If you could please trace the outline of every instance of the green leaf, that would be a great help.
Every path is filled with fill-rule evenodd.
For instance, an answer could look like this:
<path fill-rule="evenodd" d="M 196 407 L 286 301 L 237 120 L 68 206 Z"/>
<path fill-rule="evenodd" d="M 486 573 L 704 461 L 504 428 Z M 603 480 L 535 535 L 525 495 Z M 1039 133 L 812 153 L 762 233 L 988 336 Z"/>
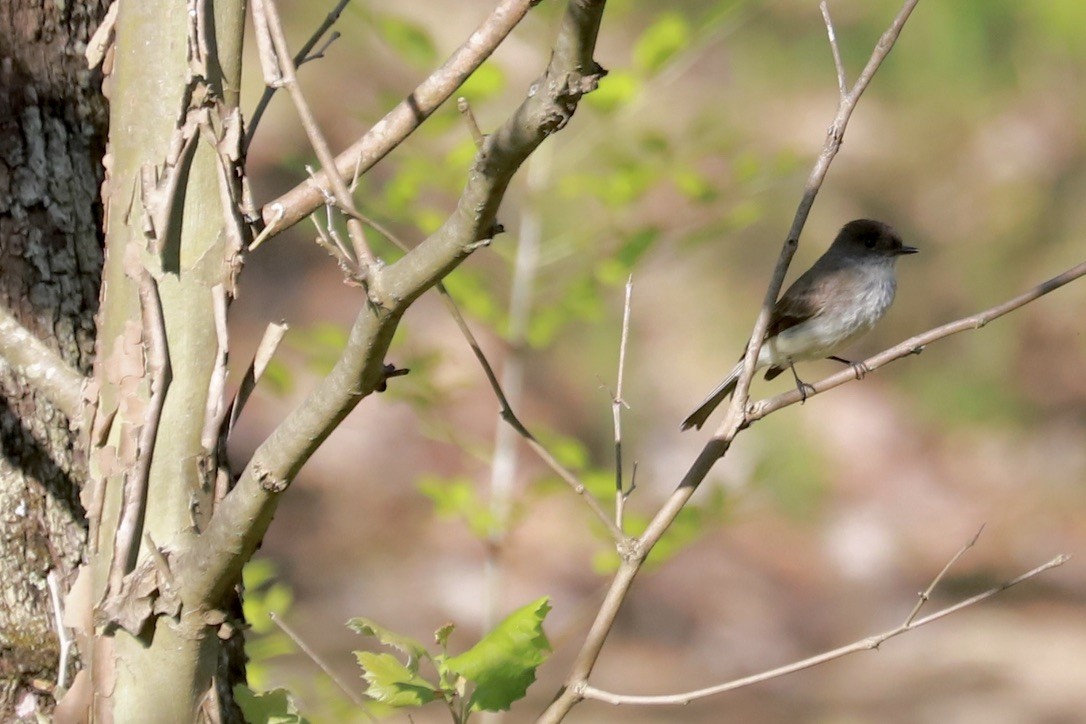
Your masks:
<path fill-rule="evenodd" d="M 610 113 L 631 101 L 637 94 L 641 87 L 641 81 L 631 74 L 623 71 L 613 71 L 601 79 L 597 89 L 584 97 L 584 102 L 590 106 L 604 113 Z"/>
<path fill-rule="evenodd" d="M 529 685 L 534 682 L 536 669 L 545 659 L 550 646 L 542 628 L 543 620 L 551 609 L 548 598 L 544 597 L 515 611 L 470 649 L 457 656 L 450 658 L 445 662 L 448 669 L 458 673 L 476 685 L 469 704 L 472 710 L 498 711 L 508 709 L 511 703 L 523 697 Z"/>
<path fill-rule="evenodd" d="M 437 51 L 434 43 L 428 32 L 419 25 L 403 18 L 392 15 L 384 15 L 376 18 L 377 26 L 383 40 L 387 43 L 405 59 L 416 66 L 427 67 L 433 64 L 437 58 Z"/>
<path fill-rule="evenodd" d="M 260 379 L 260 386 L 279 396 L 284 396 L 290 393 L 293 388 L 293 376 L 288 368 L 279 360 L 273 359 L 268 362 Z"/>
<path fill-rule="evenodd" d="M 479 273 L 474 270 L 462 266 L 443 280 L 444 285 L 457 304 L 468 314 L 478 319 L 495 325 L 502 316 L 502 312 L 492 293 L 487 289 Z"/>
<path fill-rule="evenodd" d="M 695 169 L 689 168 L 678 168 L 672 174 L 672 179 L 676 187 L 683 195 L 692 200 L 700 202 L 707 202 L 716 198 L 716 190 L 704 175 Z"/>
<path fill-rule="evenodd" d="M 243 586 L 249 590 L 255 589 L 272 580 L 276 574 L 275 566 L 273 562 L 264 558 L 257 558 L 249 561 L 244 567 L 242 572 Z"/>
<path fill-rule="evenodd" d="M 479 101 L 488 99 L 498 94 L 504 89 L 506 82 L 506 77 L 502 70 L 494 63 L 489 61 L 484 63 L 475 70 L 461 86 L 459 93 L 470 101 Z"/>
<path fill-rule="evenodd" d="M 414 666 L 403 665 L 393 654 L 355 651 L 356 658 L 363 669 L 363 677 L 369 684 L 366 694 L 376 700 L 394 707 L 420 706 L 434 700 L 439 692 L 436 686 L 420 676 Z"/>
<path fill-rule="evenodd" d="M 428 652 L 422 644 L 413 638 L 393 631 L 384 627 L 372 620 L 364 617 L 354 617 L 347 622 L 347 626 L 361 635 L 375 637 L 384 645 L 389 646 L 403 652 L 413 659 L 417 660 L 429 656 Z"/>
<path fill-rule="evenodd" d="M 435 631 L 435 641 L 443 650 L 447 648 L 449 638 L 455 629 L 455 625 L 452 623 L 447 623 Z"/>
<path fill-rule="evenodd" d="M 648 74 L 655 74 L 680 50 L 686 47 L 690 42 L 691 33 L 688 21 L 681 15 L 675 12 L 666 12 L 661 14 L 651 26 L 647 28 L 635 44 L 633 55 L 635 67 Z"/>
<path fill-rule="evenodd" d="M 614 285 L 625 282 L 639 259 L 653 244 L 660 236 L 659 228 L 648 226 L 637 230 L 626 239 L 613 256 L 602 260 L 597 269 L 597 276 L 601 282 Z"/>
<path fill-rule="evenodd" d="M 453 478 L 441 478 L 437 476 L 424 476 L 417 484 L 420 491 L 434 502 L 436 514 L 446 518 L 460 518 L 464 520 L 475 536 L 485 539 L 498 531 L 498 522 L 486 503 L 480 499 L 470 478 L 461 476 Z"/>
<path fill-rule="evenodd" d="M 284 689 L 277 689 L 257 694 L 243 684 L 235 685 L 233 692 L 235 699 L 244 716 L 245 721 L 251 724 L 307 724 L 307 720 L 298 713 L 297 709 L 288 692 Z"/>

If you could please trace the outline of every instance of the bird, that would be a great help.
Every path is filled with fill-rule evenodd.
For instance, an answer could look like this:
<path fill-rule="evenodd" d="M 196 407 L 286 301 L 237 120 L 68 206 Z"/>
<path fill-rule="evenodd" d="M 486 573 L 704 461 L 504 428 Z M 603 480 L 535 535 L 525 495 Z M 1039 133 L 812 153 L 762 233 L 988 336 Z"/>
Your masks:
<path fill-rule="evenodd" d="M 794 282 L 773 307 L 754 370 L 768 368 L 764 379 L 771 380 L 786 369 L 791 369 L 801 395 L 805 401 L 810 386 L 799 379 L 794 367 L 794 362 L 826 358 L 852 364 L 834 354 L 867 332 L 882 318 L 893 302 L 896 290 L 895 263 L 900 256 L 918 253 L 918 248 L 905 245 L 896 231 L 886 223 L 870 219 L 856 219 L 844 225 L 826 252 Z M 743 357 L 712 392 L 681 424 L 682 431 L 694 427 L 700 429 L 717 406 L 734 391 L 743 367 Z"/>

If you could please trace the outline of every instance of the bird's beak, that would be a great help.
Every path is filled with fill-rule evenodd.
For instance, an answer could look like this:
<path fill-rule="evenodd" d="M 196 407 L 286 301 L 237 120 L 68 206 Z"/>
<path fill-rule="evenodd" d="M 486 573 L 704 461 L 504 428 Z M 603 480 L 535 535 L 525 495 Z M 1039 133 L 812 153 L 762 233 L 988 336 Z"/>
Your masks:
<path fill-rule="evenodd" d="M 901 255 L 914 254 L 919 252 L 919 248 L 908 246 L 902 246 L 897 253 Z"/>

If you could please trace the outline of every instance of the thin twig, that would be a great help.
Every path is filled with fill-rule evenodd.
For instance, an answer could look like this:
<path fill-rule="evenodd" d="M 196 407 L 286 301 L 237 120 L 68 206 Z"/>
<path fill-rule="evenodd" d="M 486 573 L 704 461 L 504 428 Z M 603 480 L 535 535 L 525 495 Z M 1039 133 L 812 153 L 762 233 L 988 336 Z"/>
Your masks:
<path fill-rule="evenodd" d="M 541 170 L 540 159 L 545 156 L 545 148 L 530 160 L 527 172 L 527 198 L 521 214 L 508 305 L 506 340 L 511 351 L 504 357 L 501 374 L 501 386 L 510 405 L 519 405 L 522 400 L 525 362 L 525 341 L 529 326 L 541 245 L 542 223 L 537 206 L 540 187 L 545 186 L 546 175 Z M 512 508 L 518 464 L 518 449 L 515 430 L 499 419 L 495 431 L 489 483 L 490 511 L 495 525 L 488 537 L 484 570 L 486 590 L 483 621 L 485 630 L 489 630 L 498 623 L 503 575 L 501 557 Z M 483 139 L 465 101 L 460 104 L 462 113 L 467 106 L 466 119 L 478 147 Z"/>
<path fill-rule="evenodd" d="M 1007 301 L 979 313 L 956 320 L 914 336 L 863 361 L 859 365 L 865 372 L 870 372 L 901 358 L 920 353 L 928 344 L 961 332 L 980 329 L 988 323 L 1017 309 L 1077 279 L 1086 275 L 1086 262 L 1083 262 Z M 758 420 L 773 412 L 801 401 L 799 391 L 793 390 L 773 397 L 761 400 L 751 405 L 746 413 L 745 425 Z M 857 375 L 851 368 L 842 372 L 836 373 L 806 388 L 806 399 L 820 393 L 855 380 Z"/>
<path fill-rule="evenodd" d="M 345 682 L 323 658 L 318 655 L 315 650 L 311 647 L 288 625 L 274 612 L 269 612 L 269 617 L 298 647 L 304 653 L 323 671 L 328 675 L 341 691 L 373 722 L 378 722 L 377 718 L 370 712 L 364 699 Z"/>
<path fill-rule="evenodd" d="M 286 88 L 293 102 L 300 121 L 323 169 L 334 171 L 321 176 L 328 181 L 337 204 L 347 215 L 347 227 L 352 246 L 359 279 L 368 279 L 375 271 L 375 260 L 366 243 L 362 227 L 356 216 L 354 201 L 343 177 L 335 171 L 335 160 L 327 141 L 321 131 L 297 80 L 295 63 L 291 57 L 277 9 L 273 0 L 254 0 L 254 12 L 260 6 L 266 21 L 268 39 L 275 51 L 279 74 L 278 84 Z"/>
<path fill-rule="evenodd" d="M 882 63 L 889 54 L 905 24 L 919 0 L 905 0 L 904 4 L 876 45 L 863 71 L 847 94 L 841 95 L 835 116 L 828 130 L 824 147 L 810 174 L 787 237 L 776 264 L 744 355 L 744 367 L 726 414 L 714 437 L 732 439 L 742 424 L 755 364 L 768 327 L 771 311 L 779 295 L 789 266 L 798 248 L 800 236 L 811 208 L 830 166 L 840 147 L 848 124 L 856 105 Z"/>
<path fill-rule="evenodd" d="M 582 698 L 591 699 L 613 704 L 662 705 L 678 705 L 763 682 L 825 663 L 856 652 L 877 649 L 887 640 L 933 622 L 988 599 L 1020 583 L 1067 562 L 1071 557 L 1062 553 L 1044 564 L 989 590 L 924 617 L 901 625 L 895 628 L 825 653 L 767 671 L 714 686 L 679 694 L 660 696 L 639 696 L 615 694 L 584 684 L 578 692 Z"/>
<path fill-rule="evenodd" d="M 624 542 L 625 536 L 575 473 L 562 465 L 538 440 L 518 418 L 493 368 L 454 300 L 443 283 L 438 282 L 435 287 L 447 309 L 477 359 L 492 390 L 499 403 L 501 418 L 524 439 L 529 448 L 555 473 L 572 488 L 575 493 L 582 497 L 595 515 L 607 528 L 616 544 Z M 409 251 L 410 247 L 386 227 L 361 213 L 359 218 L 402 251 Z"/>
<path fill-rule="evenodd" d="M 435 71 L 357 141 L 338 156 L 334 167 L 327 167 L 319 179 L 322 184 L 327 184 L 327 171 L 335 168 L 341 176 L 364 174 L 412 133 L 461 86 L 474 70 L 486 60 L 523 18 L 536 0 L 502 0 L 465 42 Z M 318 186 L 306 181 L 264 206 L 263 215 L 269 235 L 273 235 L 298 222 L 320 205 Z"/>
<path fill-rule="evenodd" d="M 293 59 L 295 67 L 299 67 L 310 60 L 322 57 L 329 44 L 339 37 L 339 33 L 334 33 L 327 43 L 314 55 L 310 57 L 309 53 L 326 33 L 336 22 L 350 0 L 339 0 L 336 6 L 325 18 L 311 36 L 295 55 Z M 250 118 L 246 135 L 243 146 L 243 153 L 247 153 L 253 139 L 257 127 L 277 88 L 267 84 Z"/>
<path fill-rule="evenodd" d="M 55 569 L 51 569 L 47 574 L 46 579 L 54 617 L 54 624 L 56 629 L 60 651 L 59 656 L 58 671 L 56 687 L 58 701 L 67 687 L 67 676 L 69 665 L 70 652 L 73 640 L 63 621 L 64 615 L 58 580 Z"/>
<path fill-rule="evenodd" d="M 975 545 L 986 525 L 982 524 L 971 540 L 966 543 L 946 564 L 943 568 L 932 580 L 927 588 L 922 592 L 918 594 L 918 600 L 911 612 L 904 621 L 902 625 L 907 626 L 916 618 L 922 608 L 930 598 L 935 589 L 953 565 L 969 550 Z"/>
<path fill-rule="evenodd" d="M 499 401 L 501 418 L 521 435 L 530 449 L 583 499 L 600 522 L 604 524 L 613 539 L 618 543 L 625 541 L 625 536 L 616 526 L 610 515 L 587 489 L 574 473 L 560 463 L 538 440 L 518 418 L 510 405 L 493 369 L 451 296 L 444 292 L 442 298 L 454 320 L 467 341 L 482 368 L 494 394 Z"/>
<path fill-rule="evenodd" d="M 248 400 L 257 383 L 260 379 L 284 336 L 289 329 L 289 325 L 284 322 L 270 323 L 266 328 L 252 360 L 230 406 L 230 413 L 228 417 L 228 431 L 232 431 Z"/>
<path fill-rule="evenodd" d="M 828 9 L 827 3 L 823 0 L 819 5 L 825 24 L 836 70 L 839 90 L 841 97 L 844 98 L 847 94 L 847 84 L 846 75 L 841 56 L 833 24 Z"/>
<path fill-rule="evenodd" d="M 623 483 L 622 439 L 621 424 L 621 410 L 626 404 L 623 398 L 623 385 L 627 346 L 631 312 L 631 302 L 633 283 L 631 274 L 628 278 L 625 288 L 625 297 L 616 386 L 615 394 L 612 400 L 612 410 L 614 434 L 615 458 L 615 525 L 621 530 L 623 526 L 624 506 L 627 496 Z"/>
<path fill-rule="evenodd" d="M 729 449 L 732 441 L 745 424 L 746 404 L 757 356 L 767 329 L 771 310 L 779 294 L 789 265 L 798 247 L 799 235 L 829 167 L 839 148 L 849 119 L 860 97 L 878 68 L 889 53 L 918 0 L 905 0 L 904 4 L 874 49 L 864 70 L 847 96 L 842 97 L 822 151 L 809 177 L 787 238 L 772 276 L 744 356 L 744 367 L 722 424 L 705 445 L 673 493 L 663 504 L 642 534 L 627 551 L 572 667 L 564 688 L 540 717 L 541 723 L 556 724 L 582 696 L 579 692 L 584 688 L 617 617 L 619 609 L 646 557 L 670 526 L 714 465 Z"/>
<path fill-rule="evenodd" d="M 481 148 L 484 141 L 484 137 L 468 101 L 464 96 L 457 99 L 457 107 L 467 124 L 472 138 L 477 149 Z"/>

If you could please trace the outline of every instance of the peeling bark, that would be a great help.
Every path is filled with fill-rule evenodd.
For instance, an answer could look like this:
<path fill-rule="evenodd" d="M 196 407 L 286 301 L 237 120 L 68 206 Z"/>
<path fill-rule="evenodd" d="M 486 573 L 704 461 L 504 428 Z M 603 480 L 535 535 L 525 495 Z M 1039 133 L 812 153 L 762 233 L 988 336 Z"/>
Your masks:
<path fill-rule="evenodd" d="M 0 8 L 0 302 L 25 327 L 83 373 L 89 372 L 92 361 L 99 278 L 102 266 L 100 183 L 107 109 L 100 92 L 100 74 L 89 70 L 81 50 L 106 10 L 107 0 L 86 0 L 61 4 L 11 0 Z M 6 366 L 0 364 L 0 571 L 0 721 L 13 720 L 15 708 L 46 713 L 52 709 L 52 686 L 57 680 L 59 647 L 45 575 L 53 569 L 66 590 L 85 544 L 85 515 L 79 500 L 79 483 L 86 478 L 86 463 L 69 429 L 69 422 Z"/>

